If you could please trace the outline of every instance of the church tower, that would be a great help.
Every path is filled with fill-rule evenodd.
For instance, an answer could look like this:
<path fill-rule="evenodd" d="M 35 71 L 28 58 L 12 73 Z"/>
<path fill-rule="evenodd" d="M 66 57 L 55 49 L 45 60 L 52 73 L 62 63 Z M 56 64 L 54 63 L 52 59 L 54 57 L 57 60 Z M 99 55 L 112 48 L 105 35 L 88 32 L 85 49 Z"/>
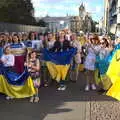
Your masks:
<path fill-rule="evenodd" d="M 85 12 L 85 6 L 82 4 L 84 3 L 82 3 L 79 8 L 79 16 L 83 19 L 85 18 L 85 14 L 86 10 Z"/>

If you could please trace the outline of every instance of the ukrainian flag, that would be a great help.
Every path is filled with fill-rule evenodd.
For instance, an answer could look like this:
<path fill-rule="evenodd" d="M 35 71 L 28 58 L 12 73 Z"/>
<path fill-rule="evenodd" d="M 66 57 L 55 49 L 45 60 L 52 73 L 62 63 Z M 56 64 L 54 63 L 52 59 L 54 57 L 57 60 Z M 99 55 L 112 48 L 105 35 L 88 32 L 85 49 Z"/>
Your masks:
<path fill-rule="evenodd" d="M 107 95 L 112 97 L 118 100 L 120 100 L 120 50 L 118 50 L 116 51 L 111 63 L 107 72 L 107 76 L 108 75 L 110 79 L 112 84 L 110 88 L 107 93 Z"/>
<path fill-rule="evenodd" d="M 96 66 L 95 77 L 96 83 L 97 85 L 101 84 L 103 86 L 101 86 L 104 90 L 108 90 L 111 84 L 110 80 L 109 80 L 107 75 L 106 74 L 107 71 L 110 63 L 112 53 L 111 55 L 111 53 L 107 56 L 104 57 L 106 58 L 102 58 L 98 55 L 97 57 L 96 55 Z"/>
<path fill-rule="evenodd" d="M 99 72 L 97 73 L 100 73 L 96 75 L 99 76 L 99 80 L 97 76 L 97 83 L 98 83 L 102 82 L 103 86 L 104 89 L 107 90 L 108 90 L 106 94 L 107 95 L 112 97 L 118 100 L 120 100 L 120 44 L 116 45 L 114 49 L 106 58 L 102 60 L 98 59 L 97 67 Z"/>
<path fill-rule="evenodd" d="M 104 90 L 108 90 L 111 86 L 112 83 L 110 78 L 108 74 L 107 75 L 107 71 L 109 71 L 109 67 L 111 64 L 114 58 L 115 53 L 116 55 L 116 50 L 117 52 L 120 48 L 120 44 L 119 44 L 115 46 L 114 50 L 110 52 L 110 54 L 103 59 L 100 59 L 100 56 L 97 56 L 96 59 L 97 63 L 96 61 L 96 69 L 97 69 L 95 73 L 95 77 L 96 83 L 97 85 L 102 84 L 102 86 Z"/>
<path fill-rule="evenodd" d="M 45 62 L 46 60 L 47 67 L 49 71 L 52 78 L 53 79 L 57 81 L 58 82 L 61 80 L 65 80 L 69 69 L 70 68 L 70 64 L 72 59 L 75 54 L 76 54 L 77 50 L 76 48 L 71 48 L 69 51 L 55 52 L 48 51 L 47 49 L 44 49 L 43 55 L 44 57 Z"/>
<path fill-rule="evenodd" d="M 33 82 L 26 69 L 25 70 L 21 75 L 17 74 L 13 72 L 8 71 L 3 67 L 1 65 L 0 70 L 0 92 L 8 96 L 15 98 L 23 98 L 33 96 L 36 92 L 34 87 Z"/>

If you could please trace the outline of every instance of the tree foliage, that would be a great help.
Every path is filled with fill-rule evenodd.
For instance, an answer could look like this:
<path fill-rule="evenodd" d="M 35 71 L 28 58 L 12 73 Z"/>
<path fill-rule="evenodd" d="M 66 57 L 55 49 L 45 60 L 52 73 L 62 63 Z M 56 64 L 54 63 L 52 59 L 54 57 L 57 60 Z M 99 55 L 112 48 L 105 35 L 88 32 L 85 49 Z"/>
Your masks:
<path fill-rule="evenodd" d="M 92 30 L 90 31 L 95 32 L 96 32 L 96 25 L 99 24 L 95 21 L 92 21 Z"/>
<path fill-rule="evenodd" d="M 41 18 L 37 24 L 38 25 L 41 27 L 47 27 L 47 23 L 42 19 Z"/>
<path fill-rule="evenodd" d="M 17 23 L 22 24 L 30 24 L 35 25 L 36 23 L 35 19 L 33 15 L 34 11 L 33 4 L 32 6 L 31 0 L 0 0 L 0 21 L 3 22 Z"/>

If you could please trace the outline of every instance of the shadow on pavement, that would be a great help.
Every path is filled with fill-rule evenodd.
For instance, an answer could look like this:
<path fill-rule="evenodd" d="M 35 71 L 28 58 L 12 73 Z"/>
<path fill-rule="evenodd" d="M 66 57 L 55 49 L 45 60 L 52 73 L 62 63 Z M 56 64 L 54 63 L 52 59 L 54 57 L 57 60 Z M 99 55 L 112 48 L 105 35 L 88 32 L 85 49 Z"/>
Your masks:
<path fill-rule="evenodd" d="M 61 113 L 68 113 L 75 110 L 72 109 L 72 104 L 77 105 L 79 105 L 79 103 L 83 103 L 91 101 L 116 101 L 116 100 L 111 98 L 104 95 L 98 95 L 95 91 L 85 92 L 84 91 L 85 80 L 83 75 L 80 75 L 80 79 L 76 82 L 78 83 L 69 83 L 66 91 L 57 91 L 55 86 L 50 87 L 46 88 L 41 88 L 40 91 L 40 102 L 38 103 L 29 103 L 29 99 L 19 99 L 11 100 L 9 101 L 5 100 L 4 95 L 0 95 L 0 120 L 39 120 L 44 120 L 45 117 L 49 114 L 55 114 L 57 115 Z M 70 108 L 64 108 L 65 105 L 69 103 L 70 104 Z"/>

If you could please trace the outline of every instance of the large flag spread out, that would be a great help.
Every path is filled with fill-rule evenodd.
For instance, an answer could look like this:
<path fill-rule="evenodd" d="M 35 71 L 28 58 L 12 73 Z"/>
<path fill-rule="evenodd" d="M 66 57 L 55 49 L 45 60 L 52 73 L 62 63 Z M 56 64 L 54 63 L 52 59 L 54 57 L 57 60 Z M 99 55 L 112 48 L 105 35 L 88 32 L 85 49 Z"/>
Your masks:
<path fill-rule="evenodd" d="M 97 62 L 96 66 L 97 68 L 95 76 L 96 75 L 95 77 L 97 85 L 98 84 L 102 83 L 104 89 L 107 90 L 111 87 L 111 80 L 109 76 L 107 74 L 108 69 L 109 71 L 109 67 L 111 64 L 115 54 L 116 54 L 116 50 L 117 52 L 120 48 L 120 44 L 119 44 L 115 46 L 114 50 L 110 52 L 108 56 L 107 55 L 104 59 L 100 59 L 100 56 L 97 56 Z"/>
<path fill-rule="evenodd" d="M 99 80 L 97 77 L 97 81 L 98 83 L 102 81 L 103 87 L 106 90 L 108 90 L 106 94 L 107 95 L 112 97 L 118 100 L 120 100 L 120 44 L 119 44 L 117 45 L 116 45 L 114 49 L 105 59 L 101 60 L 98 57 L 98 62 L 97 67 L 99 70 L 99 75 L 100 73 L 99 77 L 100 75 Z"/>
<path fill-rule="evenodd" d="M 45 58 L 43 58 L 46 62 L 48 69 L 52 78 L 53 79 L 57 81 L 58 82 L 61 80 L 65 80 L 67 74 L 70 66 L 71 61 L 74 55 L 76 54 L 77 50 L 76 48 L 72 48 L 68 51 L 56 52 L 51 52 L 46 49 L 44 49 L 44 55 L 43 57 Z"/>
<path fill-rule="evenodd" d="M 115 53 L 111 63 L 107 72 L 107 74 L 111 81 L 112 85 L 109 90 L 108 89 L 107 95 L 117 99 L 118 100 L 120 100 L 120 50 L 117 50 L 116 53 Z"/>
<path fill-rule="evenodd" d="M 0 66 L 0 92 L 6 94 L 8 96 L 15 98 L 23 98 L 33 96 L 36 92 L 34 87 L 33 82 L 29 74 L 25 68 L 25 71 L 21 74 L 20 75 L 14 72 L 7 71 L 4 67 Z"/>

